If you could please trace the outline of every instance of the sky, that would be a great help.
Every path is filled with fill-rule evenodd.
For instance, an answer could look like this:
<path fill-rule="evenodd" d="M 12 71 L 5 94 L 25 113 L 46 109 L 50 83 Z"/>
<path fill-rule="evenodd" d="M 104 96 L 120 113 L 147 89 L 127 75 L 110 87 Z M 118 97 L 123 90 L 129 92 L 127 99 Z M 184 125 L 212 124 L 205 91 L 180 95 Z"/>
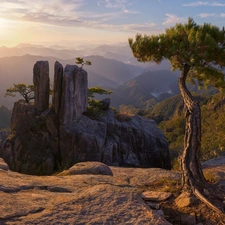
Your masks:
<path fill-rule="evenodd" d="M 212 1 L 170 0 L 1 0 L 0 15 L 0 46 L 11 47 L 21 43 L 41 44 L 47 46 L 58 44 L 66 46 L 82 44 L 102 44 L 127 43 L 128 38 L 133 37 L 138 33 L 151 35 L 161 33 L 167 28 L 173 26 L 177 23 L 185 23 L 189 17 L 193 18 L 198 24 L 209 23 L 219 26 L 221 29 L 225 24 L 225 0 Z"/>

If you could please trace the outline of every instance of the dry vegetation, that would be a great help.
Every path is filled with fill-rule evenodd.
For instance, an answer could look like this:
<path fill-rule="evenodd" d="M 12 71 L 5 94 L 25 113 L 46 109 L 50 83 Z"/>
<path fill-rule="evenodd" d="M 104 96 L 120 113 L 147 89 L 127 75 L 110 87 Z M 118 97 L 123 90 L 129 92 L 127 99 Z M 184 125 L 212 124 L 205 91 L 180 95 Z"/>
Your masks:
<path fill-rule="evenodd" d="M 194 204 L 190 206 L 182 208 L 177 207 L 175 203 L 175 199 L 181 194 L 182 188 L 180 181 L 168 179 L 164 178 L 160 179 L 154 183 L 150 184 L 147 188 L 147 190 L 162 191 L 170 192 L 174 194 L 166 201 L 160 203 L 160 208 L 164 212 L 165 216 L 165 219 L 174 225 L 183 225 L 182 221 L 182 217 L 189 215 L 194 218 L 195 216 L 196 224 L 211 225 L 224 225 L 225 223 L 225 216 L 221 215 L 218 215 L 218 214 L 214 212 L 208 207 L 205 204 L 198 200 L 196 200 Z M 219 178 L 212 173 L 208 171 L 205 171 L 206 178 L 210 180 L 211 181 L 217 181 L 218 179 Z M 146 186 L 144 187 L 140 187 L 140 191 L 146 190 Z M 190 222 L 189 225 L 193 225 Z"/>

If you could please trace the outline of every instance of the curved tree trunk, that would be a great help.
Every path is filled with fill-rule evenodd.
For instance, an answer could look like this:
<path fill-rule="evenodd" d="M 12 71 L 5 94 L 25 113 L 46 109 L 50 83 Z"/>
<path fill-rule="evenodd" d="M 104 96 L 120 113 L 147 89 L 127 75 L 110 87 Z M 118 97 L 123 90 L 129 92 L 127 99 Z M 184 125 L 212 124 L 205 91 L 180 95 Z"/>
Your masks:
<path fill-rule="evenodd" d="M 183 186 L 183 190 L 190 192 L 194 194 L 201 200 L 216 211 L 219 212 L 223 212 L 219 208 L 215 206 L 206 198 L 204 193 L 210 193 L 212 188 L 210 184 L 208 184 L 204 177 L 201 167 L 199 154 L 201 149 L 201 114 L 200 107 L 197 101 L 193 97 L 189 91 L 186 86 L 186 79 L 191 66 L 185 64 L 183 71 L 178 81 L 181 94 L 183 98 L 186 111 L 186 123 L 184 143 L 184 150 L 181 158 L 182 180 Z"/>

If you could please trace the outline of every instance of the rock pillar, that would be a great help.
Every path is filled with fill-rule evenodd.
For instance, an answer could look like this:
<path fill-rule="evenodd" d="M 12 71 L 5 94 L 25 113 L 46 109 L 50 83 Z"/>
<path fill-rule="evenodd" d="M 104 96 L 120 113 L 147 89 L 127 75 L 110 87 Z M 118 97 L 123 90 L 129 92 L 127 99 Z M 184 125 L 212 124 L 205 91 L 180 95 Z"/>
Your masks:
<path fill-rule="evenodd" d="M 75 65 L 67 65 L 65 68 L 64 72 L 62 88 L 61 106 L 60 113 L 60 121 L 62 125 L 72 124 L 70 123 L 74 120 L 75 120 L 80 117 L 82 113 L 86 110 L 87 106 L 88 93 L 88 89 L 87 72 L 80 68 Z"/>
<path fill-rule="evenodd" d="M 57 61 L 56 60 L 54 67 L 54 84 L 53 101 L 53 106 L 56 113 L 57 114 L 59 113 L 61 102 L 62 89 L 63 75 L 63 66 Z"/>
<path fill-rule="evenodd" d="M 49 108 L 49 96 L 50 92 L 49 81 L 49 65 L 48 61 L 37 61 L 33 69 L 33 81 L 35 88 L 35 95 L 34 104 L 35 108 L 41 111 L 45 111 L 44 110 Z"/>

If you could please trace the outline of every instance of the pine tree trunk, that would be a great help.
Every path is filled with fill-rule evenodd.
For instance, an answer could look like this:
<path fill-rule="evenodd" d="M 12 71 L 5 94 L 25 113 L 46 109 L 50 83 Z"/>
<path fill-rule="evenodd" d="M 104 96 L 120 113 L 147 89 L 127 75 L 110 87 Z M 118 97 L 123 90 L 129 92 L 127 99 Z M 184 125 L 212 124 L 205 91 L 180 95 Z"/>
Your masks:
<path fill-rule="evenodd" d="M 181 157 L 182 181 L 183 185 L 183 191 L 191 192 L 197 196 L 201 200 L 216 211 L 220 212 L 224 211 L 215 206 L 206 198 L 204 193 L 210 193 L 212 189 L 212 185 L 208 184 L 204 177 L 201 166 L 200 161 L 201 139 L 201 112 L 200 107 L 197 101 L 193 97 L 189 91 L 186 86 L 186 79 L 191 66 L 185 64 L 183 71 L 178 81 L 181 94 L 184 101 L 185 108 L 186 112 L 186 123 L 184 143 L 184 148 L 183 153 Z"/>
<path fill-rule="evenodd" d="M 198 102 L 193 99 L 193 97 L 189 91 L 186 86 L 186 81 L 187 75 L 190 69 L 189 65 L 185 65 L 184 70 L 179 79 L 179 86 L 184 102 L 186 113 L 186 126 L 185 130 L 184 149 L 183 154 L 181 158 L 182 178 L 183 185 L 185 189 L 190 190 L 194 186 L 199 183 L 207 183 L 203 175 L 201 168 L 199 157 L 201 146 L 201 115 L 200 108 Z"/>

